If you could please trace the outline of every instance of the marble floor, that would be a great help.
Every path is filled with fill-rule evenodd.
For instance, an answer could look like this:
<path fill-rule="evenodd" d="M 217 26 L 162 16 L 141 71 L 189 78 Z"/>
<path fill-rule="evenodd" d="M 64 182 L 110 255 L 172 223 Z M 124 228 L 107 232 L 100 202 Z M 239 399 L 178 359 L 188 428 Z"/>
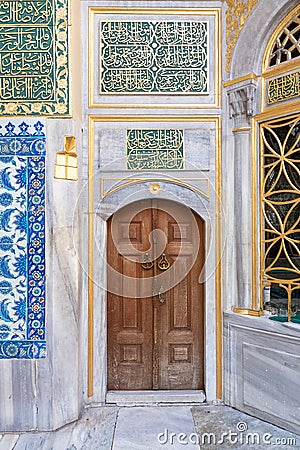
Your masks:
<path fill-rule="evenodd" d="M 8 433 L 0 435 L 0 450 L 147 450 L 166 449 L 170 450 L 189 449 L 222 449 L 226 450 L 253 449 L 300 449 L 300 437 L 230 408 L 225 406 L 209 406 L 205 405 L 197 406 L 177 406 L 114 407 L 110 406 L 86 409 L 79 420 L 54 432 Z"/>

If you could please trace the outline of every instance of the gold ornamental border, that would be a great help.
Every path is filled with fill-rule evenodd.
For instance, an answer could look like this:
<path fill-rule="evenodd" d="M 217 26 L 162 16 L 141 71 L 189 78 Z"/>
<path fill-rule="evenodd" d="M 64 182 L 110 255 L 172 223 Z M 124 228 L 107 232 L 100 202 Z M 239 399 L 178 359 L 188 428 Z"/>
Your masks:
<path fill-rule="evenodd" d="M 215 287 L 216 293 L 216 398 L 222 399 L 223 386 L 222 361 L 222 289 L 221 285 L 222 279 L 222 264 L 221 260 L 222 234 L 221 203 L 222 188 L 221 181 L 222 174 L 221 155 L 221 117 L 217 115 L 198 116 L 198 115 L 181 116 L 175 115 L 132 115 L 128 116 L 112 115 L 90 115 L 88 118 L 88 204 L 88 397 L 92 397 L 94 390 L 94 281 L 94 184 L 94 145 L 95 123 L 104 122 L 186 122 L 212 123 L 215 125 L 216 178 L 216 260 L 217 264 L 216 269 Z"/>
<path fill-rule="evenodd" d="M 214 81 L 214 103 L 198 104 L 168 104 L 164 103 L 158 104 L 150 103 L 146 105 L 147 109 L 210 109 L 210 108 L 217 109 L 221 108 L 221 52 L 222 44 L 221 21 L 221 8 L 139 8 L 113 7 L 89 7 L 88 14 L 88 103 L 88 107 L 92 109 L 107 108 L 145 108 L 145 104 L 133 104 L 117 103 L 115 104 L 95 103 L 95 93 L 94 89 L 95 83 L 95 54 L 94 49 L 95 37 L 94 16 L 101 14 L 106 14 L 117 15 L 119 19 L 121 14 L 126 15 L 146 15 L 185 16 L 193 16 L 214 17 L 214 67 L 215 78 Z M 186 95 L 181 93 L 180 95 Z"/>

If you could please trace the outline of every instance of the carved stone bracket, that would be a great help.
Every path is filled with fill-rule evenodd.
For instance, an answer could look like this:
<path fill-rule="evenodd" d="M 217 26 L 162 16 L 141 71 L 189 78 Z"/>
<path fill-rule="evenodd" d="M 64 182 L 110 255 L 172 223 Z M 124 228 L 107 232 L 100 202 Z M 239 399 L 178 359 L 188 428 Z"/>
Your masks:
<path fill-rule="evenodd" d="M 229 105 L 229 117 L 235 120 L 235 125 L 236 125 L 242 122 L 249 123 L 250 119 L 255 113 L 255 106 L 257 86 L 255 83 L 251 82 L 246 85 L 237 87 L 228 91 Z"/>

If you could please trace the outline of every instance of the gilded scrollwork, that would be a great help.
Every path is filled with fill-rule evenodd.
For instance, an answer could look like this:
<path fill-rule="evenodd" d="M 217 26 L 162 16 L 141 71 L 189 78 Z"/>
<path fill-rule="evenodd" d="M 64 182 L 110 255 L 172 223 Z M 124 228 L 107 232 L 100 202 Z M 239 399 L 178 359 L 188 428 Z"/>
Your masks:
<path fill-rule="evenodd" d="M 7 115 L 44 115 L 69 114 L 68 69 L 68 7 L 67 0 L 41 0 L 37 2 L 30 0 L 13 0 L 8 2 L 1 2 L 0 9 L 1 18 L 0 33 L 0 113 Z"/>
<path fill-rule="evenodd" d="M 230 72 L 232 57 L 234 49 L 240 33 L 243 27 L 245 22 L 249 16 L 253 8 L 258 2 L 258 0 L 247 0 L 243 1 L 235 0 L 226 0 L 228 7 L 226 14 L 226 42 L 227 46 L 226 53 L 226 71 Z"/>

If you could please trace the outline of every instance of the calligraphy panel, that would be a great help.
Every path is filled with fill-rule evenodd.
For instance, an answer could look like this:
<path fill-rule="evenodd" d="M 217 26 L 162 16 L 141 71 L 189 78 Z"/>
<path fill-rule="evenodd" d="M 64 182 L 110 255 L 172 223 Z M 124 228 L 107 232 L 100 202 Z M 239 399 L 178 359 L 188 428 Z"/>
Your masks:
<path fill-rule="evenodd" d="M 147 21 L 117 21 L 100 21 L 100 94 L 143 94 L 152 93 L 171 94 L 186 93 L 208 94 L 208 22 L 166 21 L 151 22 Z"/>
<path fill-rule="evenodd" d="M 67 0 L 11 0 L 0 2 L 1 23 L 0 28 L 0 112 L 6 115 L 27 115 L 31 114 L 46 115 L 69 114 L 68 69 L 68 13 Z"/>
<path fill-rule="evenodd" d="M 300 72 L 293 73 L 281 76 L 268 81 L 267 88 L 267 98 L 268 104 L 272 104 L 278 102 L 294 98 L 299 97 L 300 93 Z"/>
<path fill-rule="evenodd" d="M 46 356 L 45 326 L 45 142 L 44 125 L 41 121 L 28 123 L 20 121 L 18 126 L 10 122 L 0 125 L 0 359 L 21 358 L 42 358 Z"/>
<path fill-rule="evenodd" d="M 127 130 L 127 169 L 132 170 L 178 170 L 183 169 L 183 154 L 184 150 L 183 145 L 183 130 L 171 129 L 153 129 L 149 130 L 141 129 L 134 129 L 130 130 Z"/>

